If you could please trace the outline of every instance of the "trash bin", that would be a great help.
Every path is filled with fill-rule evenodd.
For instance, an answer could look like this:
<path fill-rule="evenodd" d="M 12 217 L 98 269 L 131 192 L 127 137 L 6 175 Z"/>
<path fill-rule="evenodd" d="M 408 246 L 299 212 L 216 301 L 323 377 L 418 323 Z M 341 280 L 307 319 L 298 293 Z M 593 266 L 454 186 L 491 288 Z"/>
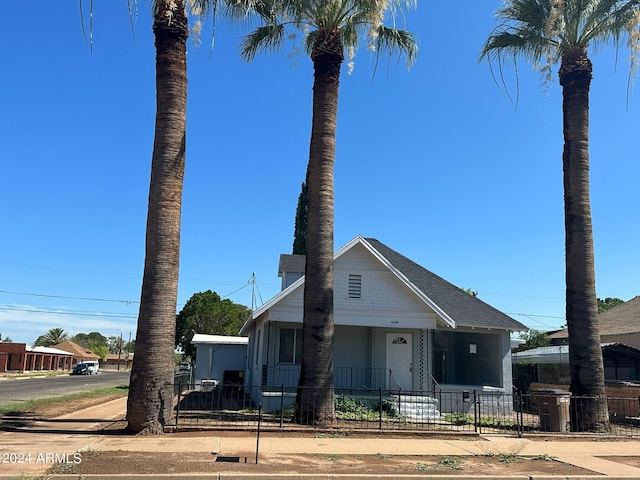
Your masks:
<path fill-rule="evenodd" d="M 547 388 L 536 390 L 534 394 L 539 411 L 540 430 L 548 432 L 567 432 L 570 419 L 570 402 L 571 392 L 561 389 Z"/>

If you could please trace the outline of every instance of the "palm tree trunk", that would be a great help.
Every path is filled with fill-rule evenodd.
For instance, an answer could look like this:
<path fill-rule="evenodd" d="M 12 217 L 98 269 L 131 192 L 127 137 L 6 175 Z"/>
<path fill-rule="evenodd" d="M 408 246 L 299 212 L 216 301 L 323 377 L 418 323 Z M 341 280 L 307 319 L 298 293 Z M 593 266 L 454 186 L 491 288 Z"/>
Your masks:
<path fill-rule="evenodd" d="M 333 275 L 334 223 L 334 164 L 340 67 L 343 60 L 343 50 L 339 32 L 323 33 L 317 39 L 311 56 L 314 67 L 313 106 L 312 130 L 308 171 L 308 197 L 307 242 L 303 318 L 303 340 L 301 369 L 296 400 L 296 418 L 302 423 L 312 423 L 322 426 L 332 426 L 335 420 L 333 371 L 334 332 Z"/>
<path fill-rule="evenodd" d="M 132 368 L 127 408 L 128 428 L 134 432 L 160 433 L 171 417 L 173 393 L 174 347 L 179 261 L 181 206 L 185 160 L 186 104 L 187 97 L 186 46 L 188 27 L 183 1 L 158 1 L 153 27 L 156 49 L 156 93 L 157 105 L 146 233 L 146 251 L 141 299 L 135 347 L 135 359 Z"/>
<path fill-rule="evenodd" d="M 570 390 L 574 396 L 584 396 L 588 398 L 572 400 L 571 427 L 575 431 L 608 429 L 608 413 L 604 387 L 604 369 L 597 320 L 597 305 L 595 285 L 594 251 L 589 192 L 589 91 L 592 74 L 592 65 L 584 48 L 575 48 L 563 54 L 559 75 L 563 91 L 563 119 L 564 141 L 563 163 L 565 210 L 566 286 L 566 314 L 569 339 L 569 355 L 571 378 Z"/>

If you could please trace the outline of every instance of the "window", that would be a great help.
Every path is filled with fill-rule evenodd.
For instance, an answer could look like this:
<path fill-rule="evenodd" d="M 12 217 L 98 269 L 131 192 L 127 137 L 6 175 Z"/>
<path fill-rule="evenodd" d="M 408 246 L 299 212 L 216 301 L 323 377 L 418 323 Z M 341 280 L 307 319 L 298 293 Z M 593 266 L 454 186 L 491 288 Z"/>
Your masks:
<path fill-rule="evenodd" d="M 280 328 L 279 355 L 279 363 L 297 364 L 301 364 L 302 344 L 302 330 L 293 328 Z"/>
<path fill-rule="evenodd" d="M 362 280 L 361 275 L 357 274 L 349 274 L 348 279 L 348 299 L 360 299 L 362 295 Z"/>
<path fill-rule="evenodd" d="M 261 330 L 258 330 L 257 335 L 257 340 L 255 345 L 255 349 L 254 356 L 255 365 L 259 365 L 259 350 L 261 342 Z"/>
<path fill-rule="evenodd" d="M 502 387 L 502 368 L 500 352 L 500 336 L 496 334 L 484 334 L 460 332 L 441 331 L 435 330 L 433 336 L 433 374 L 436 381 L 442 384 L 486 385 Z"/>

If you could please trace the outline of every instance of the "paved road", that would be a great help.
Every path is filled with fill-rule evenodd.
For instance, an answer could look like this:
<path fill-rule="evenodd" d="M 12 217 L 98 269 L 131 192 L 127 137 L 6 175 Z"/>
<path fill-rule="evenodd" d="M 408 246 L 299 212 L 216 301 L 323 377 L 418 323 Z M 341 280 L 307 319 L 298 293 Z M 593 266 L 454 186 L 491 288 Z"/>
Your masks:
<path fill-rule="evenodd" d="M 92 390 L 98 388 L 121 385 L 129 383 L 129 372 L 101 370 L 98 375 L 65 375 L 52 377 L 14 378 L 0 380 L 0 406 L 16 402 L 41 398 L 48 398 L 73 393 Z"/>

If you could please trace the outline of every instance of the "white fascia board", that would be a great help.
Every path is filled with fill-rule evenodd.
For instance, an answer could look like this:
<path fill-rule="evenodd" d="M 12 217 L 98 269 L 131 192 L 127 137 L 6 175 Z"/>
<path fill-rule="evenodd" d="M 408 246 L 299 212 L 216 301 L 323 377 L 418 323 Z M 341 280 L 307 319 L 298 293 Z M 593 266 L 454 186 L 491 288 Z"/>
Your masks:
<path fill-rule="evenodd" d="M 397 269 L 381 254 L 363 238 L 359 236 L 364 247 L 399 279 L 420 299 L 436 313 L 445 323 L 448 326 L 455 329 L 456 327 L 455 321 L 452 320 L 445 311 L 441 309 L 438 305 L 416 286 L 401 272 Z"/>
<path fill-rule="evenodd" d="M 210 335 L 211 334 L 194 334 L 190 344 L 196 345 L 201 344 L 209 344 L 246 345 L 248 342 L 248 337 L 238 336 Z"/>

